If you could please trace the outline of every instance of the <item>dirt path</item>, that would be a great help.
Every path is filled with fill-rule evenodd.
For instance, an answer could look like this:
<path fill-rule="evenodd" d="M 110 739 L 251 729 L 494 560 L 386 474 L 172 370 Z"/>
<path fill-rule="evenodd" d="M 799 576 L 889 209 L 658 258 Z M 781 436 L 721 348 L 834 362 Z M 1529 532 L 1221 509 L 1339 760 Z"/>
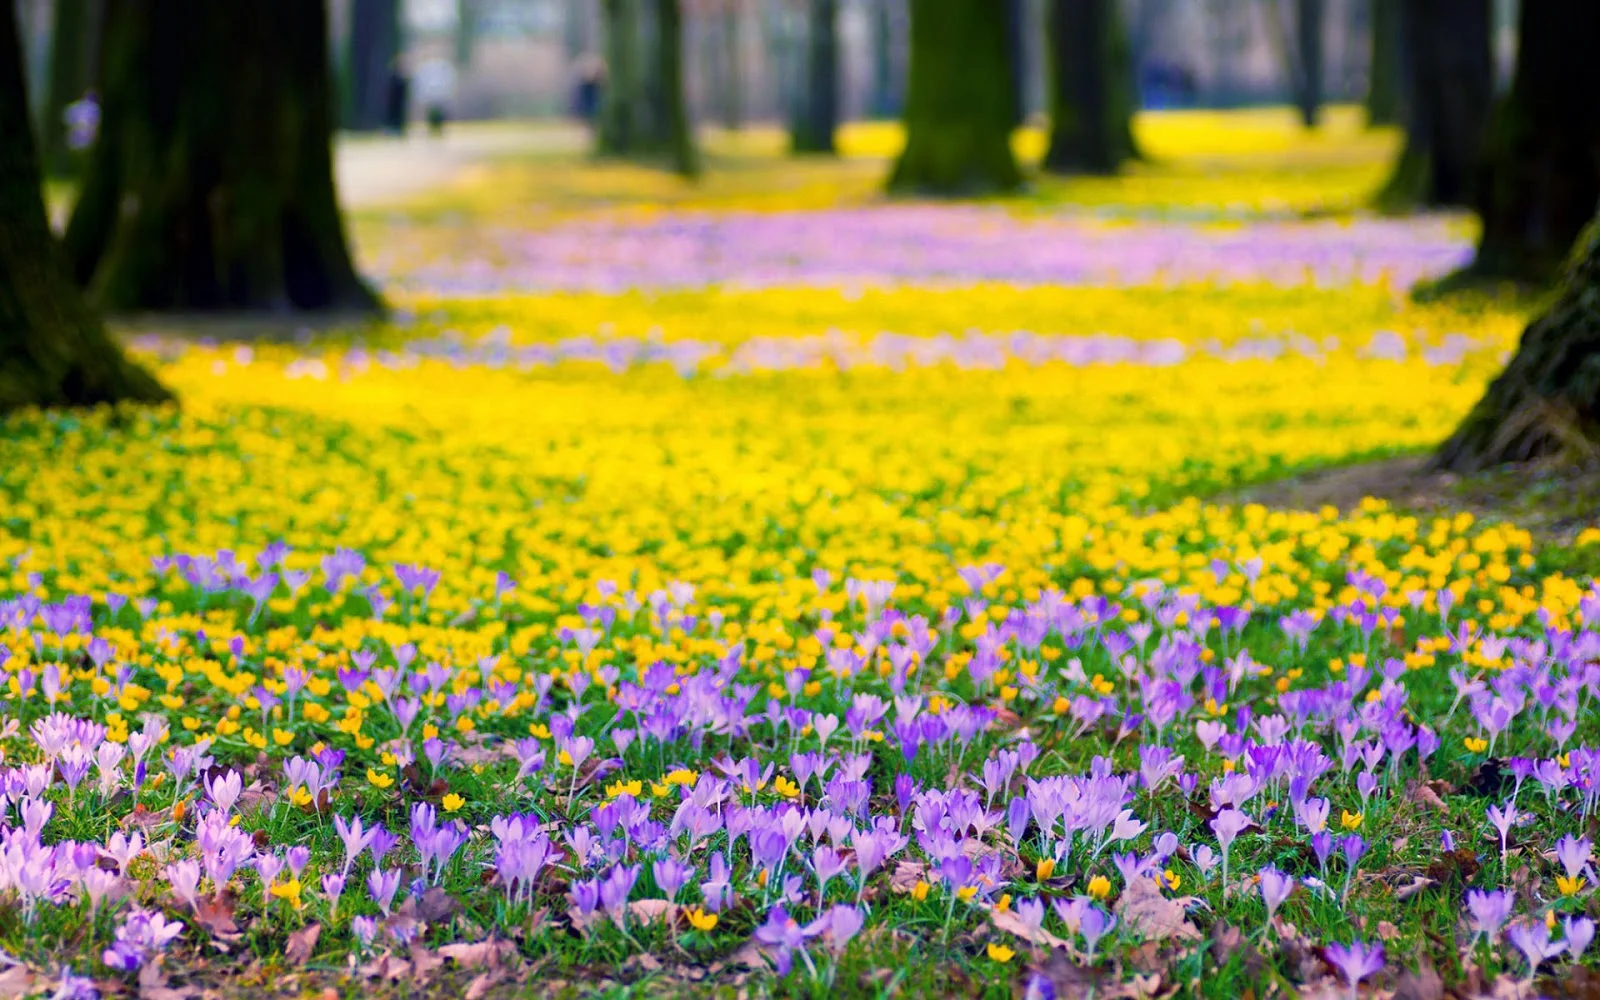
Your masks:
<path fill-rule="evenodd" d="M 582 151 L 588 145 L 588 130 L 574 124 L 556 121 L 464 123 L 449 125 L 441 138 L 435 139 L 416 127 L 405 137 L 339 135 L 335 147 L 335 170 L 341 204 L 347 209 L 373 208 L 401 202 L 410 197 L 458 182 L 476 165 L 498 159 Z"/>

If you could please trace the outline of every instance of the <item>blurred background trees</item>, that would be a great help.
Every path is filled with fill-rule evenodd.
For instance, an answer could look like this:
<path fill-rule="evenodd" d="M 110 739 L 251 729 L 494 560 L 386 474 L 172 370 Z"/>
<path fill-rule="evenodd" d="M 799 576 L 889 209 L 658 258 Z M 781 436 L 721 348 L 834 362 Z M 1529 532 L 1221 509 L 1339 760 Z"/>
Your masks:
<path fill-rule="evenodd" d="M 1306 128 L 1317 128 L 1328 104 L 1363 104 L 1370 125 L 1398 124 L 1405 135 L 1390 179 L 1372 203 L 1385 211 L 1443 208 L 1475 211 L 1483 227 L 1474 263 L 1457 281 L 1510 279 L 1548 287 L 1600 199 L 1599 4 L 1584 0 L 748 0 L 284 0 L 269 7 L 190 0 L 3 0 L 14 33 L 7 100 L 33 114 L 37 147 L 13 115 L 4 139 L 11 185 L 4 224 L 12 255 L 38 251 L 38 285 L 64 292 L 49 270 L 64 261 L 90 301 L 108 310 L 375 310 L 377 301 L 352 268 L 334 186 L 331 147 L 335 128 L 403 134 L 420 120 L 441 131 L 449 119 L 565 115 L 587 123 L 598 155 L 644 161 L 694 178 L 704 165 L 696 128 L 779 123 L 795 153 L 837 153 L 840 125 L 870 117 L 899 119 L 905 142 L 884 181 L 894 194 L 957 196 L 1012 192 L 1028 184 L 1016 151 L 1020 135 L 1043 136 L 1043 171 L 1114 174 L 1140 158 L 1133 125 L 1136 109 L 1289 104 Z M 1593 353 L 1576 331 L 1597 270 L 1586 255 L 1571 270 L 1560 307 L 1474 416 L 1449 452 L 1454 467 L 1536 453 L 1556 432 L 1508 433 L 1507 420 L 1527 420 L 1529 398 L 1561 400 L 1562 420 L 1585 427 L 1600 385 Z M 74 205 L 60 251 L 40 239 L 33 212 L 40 168 L 69 186 Z M 80 300 L 43 320 L 37 306 L 7 308 L 31 322 L 89 331 Z"/>

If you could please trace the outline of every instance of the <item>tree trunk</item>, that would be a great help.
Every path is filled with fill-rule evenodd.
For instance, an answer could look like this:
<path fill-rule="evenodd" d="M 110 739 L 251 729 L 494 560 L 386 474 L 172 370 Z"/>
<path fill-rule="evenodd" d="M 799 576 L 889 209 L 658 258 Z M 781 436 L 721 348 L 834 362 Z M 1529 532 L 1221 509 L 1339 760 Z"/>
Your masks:
<path fill-rule="evenodd" d="M 1051 132 L 1043 167 L 1050 172 L 1113 174 L 1124 161 L 1135 156 L 1131 131 L 1133 86 L 1128 44 L 1115 0 L 1053 0 L 1048 25 L 1048 39 L 1051 56 Z"/>
<path fill-rule="evenodd" d="M 1304 126 L 1311 129 L 1317 124 L 1323 99 L 1324 81 L 1324 0 L 1296 0 L 1295 33 L 1295 47 L 1296 55 L 1295 92 L 1296 104 Z"/>
<path fill-rule="evenodd" d="M 123 400 L 162 401 L 171 396 L 149 373 L 125 357 L 76 287 L 48 224 L 41 193 L 42 182 L 28 109 L 14 4 L 0 4 L 0 412 L 27 406 L 89 405 Z"/>
<path fill-rule="evenodd" d="M 1369 126 L 1398 125 L 1402 119 L 1403 46 L 1401 40 L 1402 0 L 1370 0 L 1370 57 L 1368 89 L 1365 101 L 1365 109 Z"/>
<path fill-rule="evenodd" d="M 724 127 L 735 131 L 743 126 L 742 92 L 743 88 L 743 74 L 740 32 L 741 27 L 739 0 L 723 0 L 724 5 L 721 22 L 722 61 L 724 70 L 720 106 Z"/>
<path fill-rule="evenodd" d="M 894 21 L 890 5 L 893 0 L 871 0 L 872 56 L 871 112 L 875 118 L 892 118 L 898 114 L 894 90 Z"/>
<path fill-rule="evenodd" d="M 1026 15 L 1025 0 L 999 0 L 1005 7 L 1007 62 L 1009 66 L 1012 107 L 1011 124 L 1013 128 L 1020 127 L 1025 121 L 1027 113 L 1027 84 L 1028 66 L 1026 34 L 1029 28 Z"/>
<path fill-rule="evenodd" d="M 792 127 L 793 150 L 797 153 L 836 153 L 834 136 L 838 121 L 837 37 L 837 0 L 809 0 L 809 17 L 807 27 L 805 96 Z"/>
<path fill-rule="evenodd" d="M 607 76 L 603 93 L 599 127 L 597 131 L 597 152 L 603 156 L 627 156 L 639 153 L 643 144 L 645 105 L 640 68 L 638 6 L 644 0 L 603 0 Z"/>
<path fill-rule="evenodd" d="M 351 21 L 345 70 L 344 127 L 354 131 L 376 131 L 385 127 L 390 103 L 393 78 L 398 71 L 398 59 L 402 49 L 399 0 L 351 0 Z"/>
<path fill-rule="evenodd" d="M 1472 272 L 1476 276 L 1544 282 L 1557 272 L 1568 247 L 1592 215 L 1600 195 L 1600 13 L 1600 4 L 1585 0 L 1524 0 L 1520 7 L 1519 52 L 1512 88 L 1491 115 L 1474 195 L 1484 226 Z"/>
<path fill-rule="evenodd" d="M 662 99 L 665 152 L 673 170 L 685 176 L 696 176 L 699 171 L 699 157 L 695 146 L 684 87 L 682 14 L 679 0 L 656 0 L 657 90 Z"/>
<path fill-rule="evenodd" d="M 1401 45 L 1406 54 L 1405 86 L 1406 143 L 1393 174 L 1377 200 L 1385 210 L 1396 211 L 1422 207 L 1466 206 L 1471 202 L 1473 177 L 1492 103 L 1493 69 L 1490 35 L 1490 0 L 1401 0 Z"/>
<path fill-rule="evenodd" d="M 209 0 L 112 0 L 108 11 L 104 66 L 105 100 L 101 138 L 94 148 L 64 242 L 76 276 L 108 310 L 374 310 L 378 301 L 354 273 L 337 204 L 331 154 L 332 106 L 324 0 L 277 0 L 272 4 L 217 4 Z"/>
<path fill-rule="evenodd" d="M 1600 224 L 1599 220 L 1580 235 L 1555 304 L 1525 330 L 1517 354 L 1433 460 L 1436 467 L 1461 473 L 1475 472 L 1499 464 L 1561 455 L 1592 460 L 1600 451 Z"/>
<path fill-rule="evenodd" d="M 69 105 L 84 98 L 94 85 L 103 0 L 55 0 L 47 94 L 41 121 L 40 134 L 44 167 L 52 175 L 65 175 L 71 172 L 79 155 L 70 142 L 65 114 Z"/>
<path fill-rule="evenodd" d="M 456 10 L 457 20 L 453 40 L 453 62 L 457 69 L 463 71 L 470 67 L 475 49 L 477 33 L 478 0 L 456 0 Z"/>
<path fill-rule="evenodd" d="M 906 144 L 888 181 L 891 192 L 960 195 L 1015 190 L 1022 182 L 1009 140 L 1014 111 L 1006 38 L 1005 8 L 992 0 L 911 0 L 909 85 L 905 111 Z"/>
<path fill-rule="evenodd" d="M 609 77 L 605 88 L 597 147 L 598 155 L 642 159 L 665 158 L 673 170 L 688 177 L 698 173 L 699 161 L 693 138 L 683 83 L 682 24 L 679 0 L 655 0 L 649 13 L 654 24 L 654 52 L 648 61 L 643 58 L 641 39 L 642 4 L 648 0 L 605 0 L 604 8 Z M 646 88 L 641 68 L 647 61 L 654 78 L 654 86 Z"/>

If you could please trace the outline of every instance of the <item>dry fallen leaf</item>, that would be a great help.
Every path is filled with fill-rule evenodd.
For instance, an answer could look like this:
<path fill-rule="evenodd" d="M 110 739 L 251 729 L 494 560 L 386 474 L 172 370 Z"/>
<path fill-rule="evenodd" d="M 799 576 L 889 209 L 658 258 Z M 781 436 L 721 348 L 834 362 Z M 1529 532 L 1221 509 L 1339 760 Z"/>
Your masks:
<path fill-rule="evenodd" d="M 444 959 L 429 949 L 418 940 L 411 941 L 410 954 L 413 978 L 418 981 L 423 981 L 444 964 Z"/>
<path fill-rule="evenodd" d="M 21 965 L 12 965 L 0 972 L 0 997 L 8 998 L 28 996 L 36 992 L 36 977 L 29 969 Z"/>
<path fill-rule="evenodd" d="M 632 901 L 629 905 L 629 910 L 632 916 L 641 923 L 648 926 L 659 921 L 671 924 L 676 913 L 677 907 L 669 901 L 653 899 Z"/>
<path fill-rule="evenodd" d="M 899 860 L 890 879 L 890 887 L 891 891 L 902 894 L 909 893 L 919 881 L 922 881 L 927 871 L 927 865 L 923 863 L 909 860 Z"/>
<path fill-rule="evenodd" d="M 1186 906 L 1194 902 L 1194 897 L 1167 898 L 1163 895 L 1153 879 L 1135 879 L 1124 891 L 1113 909 L 1127 929 L 1139 933 L 1148 940 L 1162 940 L 1173 938 L 1180 940 L 1199 940 L 1201 936 L 1197 928 L 1186 918 Z"/>
<path fill-rule="evenodd" d="M 438 956 L 451 960 L 463 968 L 496 968 L 503 964 L 505 960 L 515 953 L 515 946 L 504 940 L 491 939 L 473 943 L 455 943 L 444 945 L 437 949 Z"/>
<path fill-rule="evenodd" d="M 303 966 L 310 959 L 321 933 L 321 923 L 312 923 L 290 934 L 285 951 L 286 960 L 292 965 Z"/>
<path fill-rule="evenodd" d="M 1067 947 L 1068 942 L 1041 928 L 1037 929 L 1030 928 L 1013 910 L 1002 911 L 991 909 L 989 915 L 993 924 L 996 929 L 1013 935 L 1034 945 L 1052 948 Z"/>
<path fill-rule="evenodd" d="M 227 946 L 237 942 L 242 935 L 233 918 L 234 912 L 234 901 L 230 895 L 225 894 L 219 897 L 202 896 L 197 899 L 194 906 L 194 919 L 196 924 L 212 936 L 213 941 L 223 950 L 227 950 Z"/>
<path fill-rule="evenodd" d="M 1425 964 L 1415 971 L 1407 970 L 1401 973 L 1396 982 L 1393 1000 L 1443 1000 L 1444 991 L 1442 979 L 1432 965 Z"/>
<path fill-rule="evenodd" d="M 1442 813 L 1449 813 L 1449 806 L 1428 783 L 1412 782 L 1407 792 L 1407 800 L 1431 808 Z"/>
<path fill-rule="evenodd" d="M 1397 899 L 1403 901 L 1408 899 L 1430 886 L 1438 884 L 1434 879 L 1420 875 L 1414 875 L 1409 883 L 1396 887 L 1395 894 Z"/>

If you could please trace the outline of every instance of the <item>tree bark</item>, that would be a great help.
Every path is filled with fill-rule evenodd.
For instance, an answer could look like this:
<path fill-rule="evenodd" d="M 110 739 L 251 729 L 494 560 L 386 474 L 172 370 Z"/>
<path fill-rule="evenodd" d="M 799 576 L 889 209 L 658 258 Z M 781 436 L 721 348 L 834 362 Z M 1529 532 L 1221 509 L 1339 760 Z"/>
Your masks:
<path fill-rule="evenodd" d="M 1400 0 L 1402 49 L 1407 53 L 1404 71 L 1406 142 L 1394 172 L 1377 199 L 1384 210 L 1399 211 L 1422 207 L 1466 206 L 1471 203 L 1473 178 L 1491 108 L 1493 83 L 1490 0 Z"/>
<path fill-rule="evenodd" d="M 1524 0 L 1520 7 L 1519 54 L 1511 89 L 1492 112 L 1473 195 L 1484 225 L 1471 275 L 1543 283 L 1557 273 L 1567 249 L 1590 218 L 1600 197 L 1600 25 L 1600 5 L 1586 0 Z"/>
<path fill-rule="evenodd" d="M 699 157 L 694 141 L 684 85 L 682 12 L 679 0 L 656 0 L 657 90 L 663 100 L 665 153 L 673 170 L 685 176 L 696 176 L 699 171 Z"/>
<path fill-rule="evenodd" d="M 890 5 L 892 0 L 871 0 L 872 66 L 871 110 L 874 117 L 891 118 L 898 114 L 894 89 L 894 20 Z"/>
<path fill-rule="evenodd" d="M 1365 110 L 1369 127 L 1399 124 L 1402 120 L 1402 87 L 1404 60 L 1401 38 L 1402 0 L 1370 0 L 1370 61 Z"/>
<path fill-rule="evenodd" d="M 640 24 L 644 0 L 605 0 L 604 8 L 609 75 L 603 98 L 600 127 L 597 138 L 597 153 L 602 156 L 643 159 L 664 158 L 672 170 L 689 177 L 699 172 L 699 158 L 694 142 L 683 82 L 683 32 L 679 0 L 655 0 L 649 12 L 654 22 L 654 50 L 648 63 L 655 80 L 652 87 L 645 86 Z"/>
<path fill-rule="evenodd" d="M 1011 124 L 1013 128 L 1020 127 L 1025 121 L 1027 113 L 1027 86 L 1028 66 L 1026 34 L 1029 28 L 1026 15 L 1025 0 L 1000 0 L 1005 8 L 1007 57 L 1010 79 L 1012 110 Z"/>
<path fill-rule="evenodd" d="M 1113 174 L 1124 161 L 1137 156 L 1132 140 L 1133 86 L 1128 43 L 1115 0 L 1053 0 L 1047 32 L 1051 59 L 1051 135 L 1043 166 L 1053 173 Z"/>
<path fill-rule="evenodd" d="M 14 5 L 6 2 L 0 10 L 0 412 L 27 406 L 89 405 L 127 400 L 160 402 L 171 396 L 147 371 L 127 359 L 76 287 L 48 224 L 41 192 L 42 182 L 27 103 Z"/>
<path fill-rule="evenodd" d="M 378 300 L 354 273 L 334 188 L 331 145 L 333 105 L 324 0 L 217 4 L 209 0 L 111 0 L 107 20 L 103 124 L 64 240 L 75 275 L 107 310 L 229 310 L 234 311 L 375 310 Z"/>
<path fill-rule="evenodd" d="M 837 22 L 837 0 L 809 0 L 806 48 L 806 85 L 802 102 L 792 128 L 792 144 L 794 153 L 835 154 L 835 132 L 838 123 Z"/>
<path fill-rule="evenodd" d="M 69 145 L 65 113 L 68 106 L 84 97 L 94 87 L 103 0 L 55 0 L 50 49 L 48 88 L 40 128 L 44 168 L 52 175 L 65 175 L 72 172 L 79 155 Z"/>
<path fill-rule="evenodd" d="M 1296 66 L 1295 83 L 1296 104 L 1304 127 L 1311 128 L 1317 124 L 1323 99 L 1324 81 L 1324 0 L 1296 0 L 1295 33 Z"/>
<path fill-rule="evenodd" d="M 402 48 L 399 0 L 352 0 L 350 28 L 345 69 L 344 127 L 354 131 L 377 131 L 385 126 L 390 98 L 391 79 L 397 68 L 397 61 Z"/>
<path fill-rule="evenodd" d="M 476 45 L 477 35 L 478 0 L 456 0 L 456 12 L 457 20 L 453 40 L 453 63 L 458 70 L 463 71 L 470 67 Z M 569 55 L 577 54 L 569 51 Z"/>
<path fill-rule="evenodd" d="M 1525 330 L 1518 350 L 1506 368 L 1434 458 L 1436 468 L 1469 474 L 1499 464 L 1563 455 L 1591 460 L 1600 453 L 1600 223 L 1598 219 L 1579 237 L 1555 303 Z"/>
<path fill-rule="evenodd" d="M 907 141 L 887 185 L 892 192 L 943 195 L 965 195 L 1016 190 L 1022 180 L 1009 141 L 1014 112 L 1006 37 L 1005 7 L 991 0 L 911 0 L 909 85 L 904 118 Z"/>
<path fill-rule="evenodd" d="M 640 69 L 638 6 L 644 0 L 602 0 L 606 54 L 606 77 L 597 136 L 597 152 L 603 156 L 628 156 L 639 153 L 644 135 L 642 118 L 646 112 Z"/>
<path fill-rule="evenodd" d="M 741 23 L 739 5 L 739 0 L 724 0 L 721 35 L 725 76 L 721 104 L 721 110 L 724 126 L 732 131 L 742 127 L 743 121 L 742 90 L 744 85 L 740 31 Z"/>

